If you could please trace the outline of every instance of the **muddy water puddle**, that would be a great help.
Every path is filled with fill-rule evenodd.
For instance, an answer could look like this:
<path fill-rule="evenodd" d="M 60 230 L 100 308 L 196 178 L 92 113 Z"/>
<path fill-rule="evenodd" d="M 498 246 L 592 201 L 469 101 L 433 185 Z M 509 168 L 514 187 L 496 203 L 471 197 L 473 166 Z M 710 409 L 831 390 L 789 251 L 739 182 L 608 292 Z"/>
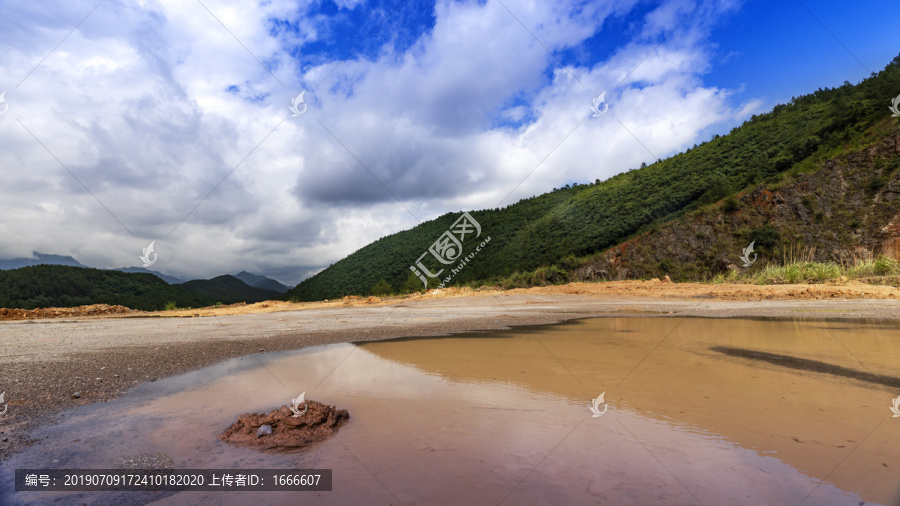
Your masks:
<path fill-rule="evenodd" d="M 5 504 L 424 504 L 833 504 L 838 505 L 889 504 L 900 486 L 900 418 L 892 418 L 891 403 L 900 393 L 900 327 L 897 323 L 683 318 L 601 318 L 551 326 L 460 336 L 334 345 L 245 357 L 199 371 L 136 387 L 116 401 L 77 408 L 35 435 L 43 440 L 4 464 L 0 470 L 0 503 Z M 16 493 L 11 490 L 14 468 L 112 468 L 119 459 L 159 451 L 171 457 L 177 469 L 333 468 L 332 492 Z M 300 453 L 268 454 L 225 444 L 217 438 L 242 412 L 269 412 L 305 391 L 307 398 L 349 410 L 351 419 L 333 438 Z M 593 415 L 590 401 L 605 391 L 604 402 Z"/>

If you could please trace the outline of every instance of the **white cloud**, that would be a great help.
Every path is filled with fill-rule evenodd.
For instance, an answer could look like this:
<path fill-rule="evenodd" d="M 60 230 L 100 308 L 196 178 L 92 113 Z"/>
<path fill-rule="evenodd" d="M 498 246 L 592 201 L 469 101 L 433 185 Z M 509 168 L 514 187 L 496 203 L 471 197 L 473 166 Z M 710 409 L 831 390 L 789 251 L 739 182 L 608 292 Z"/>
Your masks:
<path fill-rule="evenodd" d="M 0 152 L 1 257 L 28 255 L 31 250 L 76 256 L 83 263 L 100 267 L 134 266 L 145 244 L 157 239 L 160 269 L 176 275 L 207 277 L 245 269 L 277 273 L 289 284 L 380 237 L 417 224 L 395 197 L 422 221 L 458 209 L 494 208 L 520 183 L 504 205 L 573 181 L 600 180 L 652 159 L 640 143 L 662 158 L 697 142 L 697 134 L 719 123 L 743 118 L 758 106 L 752 102 L 735 109 L 728 102 L 729 91 L 704 84 L 701 77 L 710 67 L 709 26 L 733 4 L 698 8 L 678 30 L 669 34 L 694 4 L 677 0 L 651 12 L 633 41 L 623 36 L 616 51 L 592 65 L 570 64 L 563 69 L 554 57 L 596 35 L 609 15 L 624 15 L 637 2 L 503 2 L 512 14 L 499 3 L 437 1 L 434 27 L 400 53 L 388 42 L 376 58 L 336 61 L 310 54 L 304 63 L 293 56 L 309 42 L 332 40 L 335 21 L 310 13 L 310 4 L 274 0 L 260 4 L 206 0 L 201 3 L 162 0 L 137 4 L 106 1 L 19 86 L 15 86 L 93 6 L 88 3 L 14 5 L 0 23 L 0 48 L 7 63 L 0 70 L 0 90 L 8 89 L 9 112 L 0 118 L 0 134 L 8 147 Z M 606 116 L 589 119 L 591 99 L 605 89 L 610 108 Z M 289 115 L 290 99 L 305 88 L 308 111 L 297 119 Z M 288 20 L 297 30 L 272 30 L 272 19 Z M 361 1 L 344 1 L 341 13 L 367 8 Z M 111 216 L 74 178 L 110 210 Z M 167 236 L 201 202 L 189 217 Z"/>

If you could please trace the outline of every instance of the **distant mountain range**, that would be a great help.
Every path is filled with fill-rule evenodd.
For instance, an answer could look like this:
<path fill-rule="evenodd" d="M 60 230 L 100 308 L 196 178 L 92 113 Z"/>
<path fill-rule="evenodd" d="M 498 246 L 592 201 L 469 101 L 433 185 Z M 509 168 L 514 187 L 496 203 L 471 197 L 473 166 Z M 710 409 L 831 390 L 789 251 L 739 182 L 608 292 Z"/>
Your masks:
<path fill-rule="evenodd" d="M 278 292 L 280 294 L 287 292 L 291 287 L 285 285 L 273 279 L 263 276 L 250 273 L 242 270 L 240 273 L 234 275 L 234 277 L 242 281 L 252 287 Z"/>
<path fill-rule="evenodd" d="M 8 270 L 37 265 L 62 265 L 67 266 L 89 268 L 70 256 L 47 254 L 34 251 L 31 258 L 0 259 L 0 270 Z M 279 294 L 287 292 L 291 288 L 273 279 L 244 271 L 232 276 L 252 287 L 278 292 Z M 129 273 L 147 273 L 152 274 L 172 285 L 185 283 L 187 280 L 152 270 L 140 267 L 123 267 L 111 270 Z"/>
<path fill-rule="evenodd" d="M 65 256 L 39 253 L 35 251 L 32 258 L 28 258 L 0 259 L 0 270 L 8 270 L 37 265 L 62 265 L 76 267 L 87 267 L 70 256 Z"/>
<path fill-rule="evenodd" d="M 168 306 L 183 307 L 203 307 L 226 301 L 188 290 L 178 285 L 171 285 L 156 276 L 140 273 L 131 273 L 62 265 L 49 265 L 43 264 L 4 270 L 0 270 L 0 307 L 27 309 L 54 307 L 69 307 L 94 304 L 106 304 L 121 305 L 140 310 L 160 310 Z"/>
<path fill-rule="evenodd" d="M 170 284 L 177 284 L 184 283 L 185 280 L 158 272 L 140 267 L 126 267 L 120 268 L 112 269 L 117 271 L 129 273 L 145 273 L 152 274 L 160 278 Z"/>
<path fill-rule="evenodd" d="M 252 303 L 279 298 L 291 288 L 273 279 L 243 271 L 235 275 L 223 275 L 207 280 L 195 280 L 187 281 L 141 267 L 130 267 L 114 269 L 94 269 L 80 263 L 72 257 L 33 252 L 33 257 L 0 260 L 0 280 L 5 286 L 0 289 L 0 307 L 31 309 L 38 307 L 65 306 L 102 303 L 123 305 L 140 310 L 159 310 L 172 303 L 180 307 L 199 307 L 218 303 L 229 304 L 243 302 Z"/>
<path fill-rule="evenodd" d="M 280 298 L 280 292 L 250 286 L 234 276 L 224 275 L 208 280 L 194 280 L 178 284 L 169 284 L 157 276 L 148 273 L 43 264 L 10 269 L 0 270 L 0 307 L 27 309 L 50 307 L 68 307 L 93 304 L 117 304 L 140 310 L 159 310 L 169 307 L 197 307 L 244 302 L 251 303 Z"/>
<path fill-rule="evenodd" d="M 207 280 L 194 280 L 183 283 L 177 286 L 198 294 L 214 298 L 218 302 L 229 304 L 239 302 L 254 303 L 279 298 L 283 292 L 268 290 L 248 285 L 243 281 L 234 276 L 228 275 L 223 275 Z"/>

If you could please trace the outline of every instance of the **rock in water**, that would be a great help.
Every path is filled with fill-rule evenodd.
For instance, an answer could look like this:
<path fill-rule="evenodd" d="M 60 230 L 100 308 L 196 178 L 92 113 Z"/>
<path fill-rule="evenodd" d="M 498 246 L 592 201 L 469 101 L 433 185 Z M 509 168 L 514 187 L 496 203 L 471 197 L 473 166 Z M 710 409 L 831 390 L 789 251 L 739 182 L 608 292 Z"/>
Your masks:
<path fill-rule="evenodd" d="M 256 437 L 258 438 L 267 435 L 271 435 L 272 433 L 272 427 L 269 425 L 264 425 L 260 426 L 256 433 Z"/>
<path fill-rule="evenodd" d="M 248 413 L 239 416 L 237 421 L 228 428 L 219 438 L 223 441 L 266 451 L 281 451 L 300 450 L 331 437 L 344 424 L 349 420 L 349 412 L 314 401 L 306 401 L 307 410 L 301 417 L 295 417 L 288 406 L 283 406 L 267 414 L 261 413 Z M 265 426 L 269 427 L 269 432 L 265 434 Z"/>

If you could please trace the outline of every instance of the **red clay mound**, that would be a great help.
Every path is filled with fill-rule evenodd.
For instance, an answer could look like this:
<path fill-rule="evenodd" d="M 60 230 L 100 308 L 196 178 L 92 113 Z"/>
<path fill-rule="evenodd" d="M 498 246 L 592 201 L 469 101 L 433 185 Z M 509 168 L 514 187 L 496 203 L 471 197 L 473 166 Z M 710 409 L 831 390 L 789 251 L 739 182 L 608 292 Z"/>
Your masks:
<path fill-rule="evenodd" d="M 223 441 L 262 450 L 278 451 L 299 450 L 330 437 L 345 423 L 349 420 L 348 410 L 342 410 L 314 401 L 307 401 L 308 411 L 299 417 L 294 417 L 289 407 L 283 406 L 267 414 L 249 413 L 241 415 L 219 438 Z M 258 435 L 261 426 L 269 426 L 272 433 L 265 433 Z"/>

